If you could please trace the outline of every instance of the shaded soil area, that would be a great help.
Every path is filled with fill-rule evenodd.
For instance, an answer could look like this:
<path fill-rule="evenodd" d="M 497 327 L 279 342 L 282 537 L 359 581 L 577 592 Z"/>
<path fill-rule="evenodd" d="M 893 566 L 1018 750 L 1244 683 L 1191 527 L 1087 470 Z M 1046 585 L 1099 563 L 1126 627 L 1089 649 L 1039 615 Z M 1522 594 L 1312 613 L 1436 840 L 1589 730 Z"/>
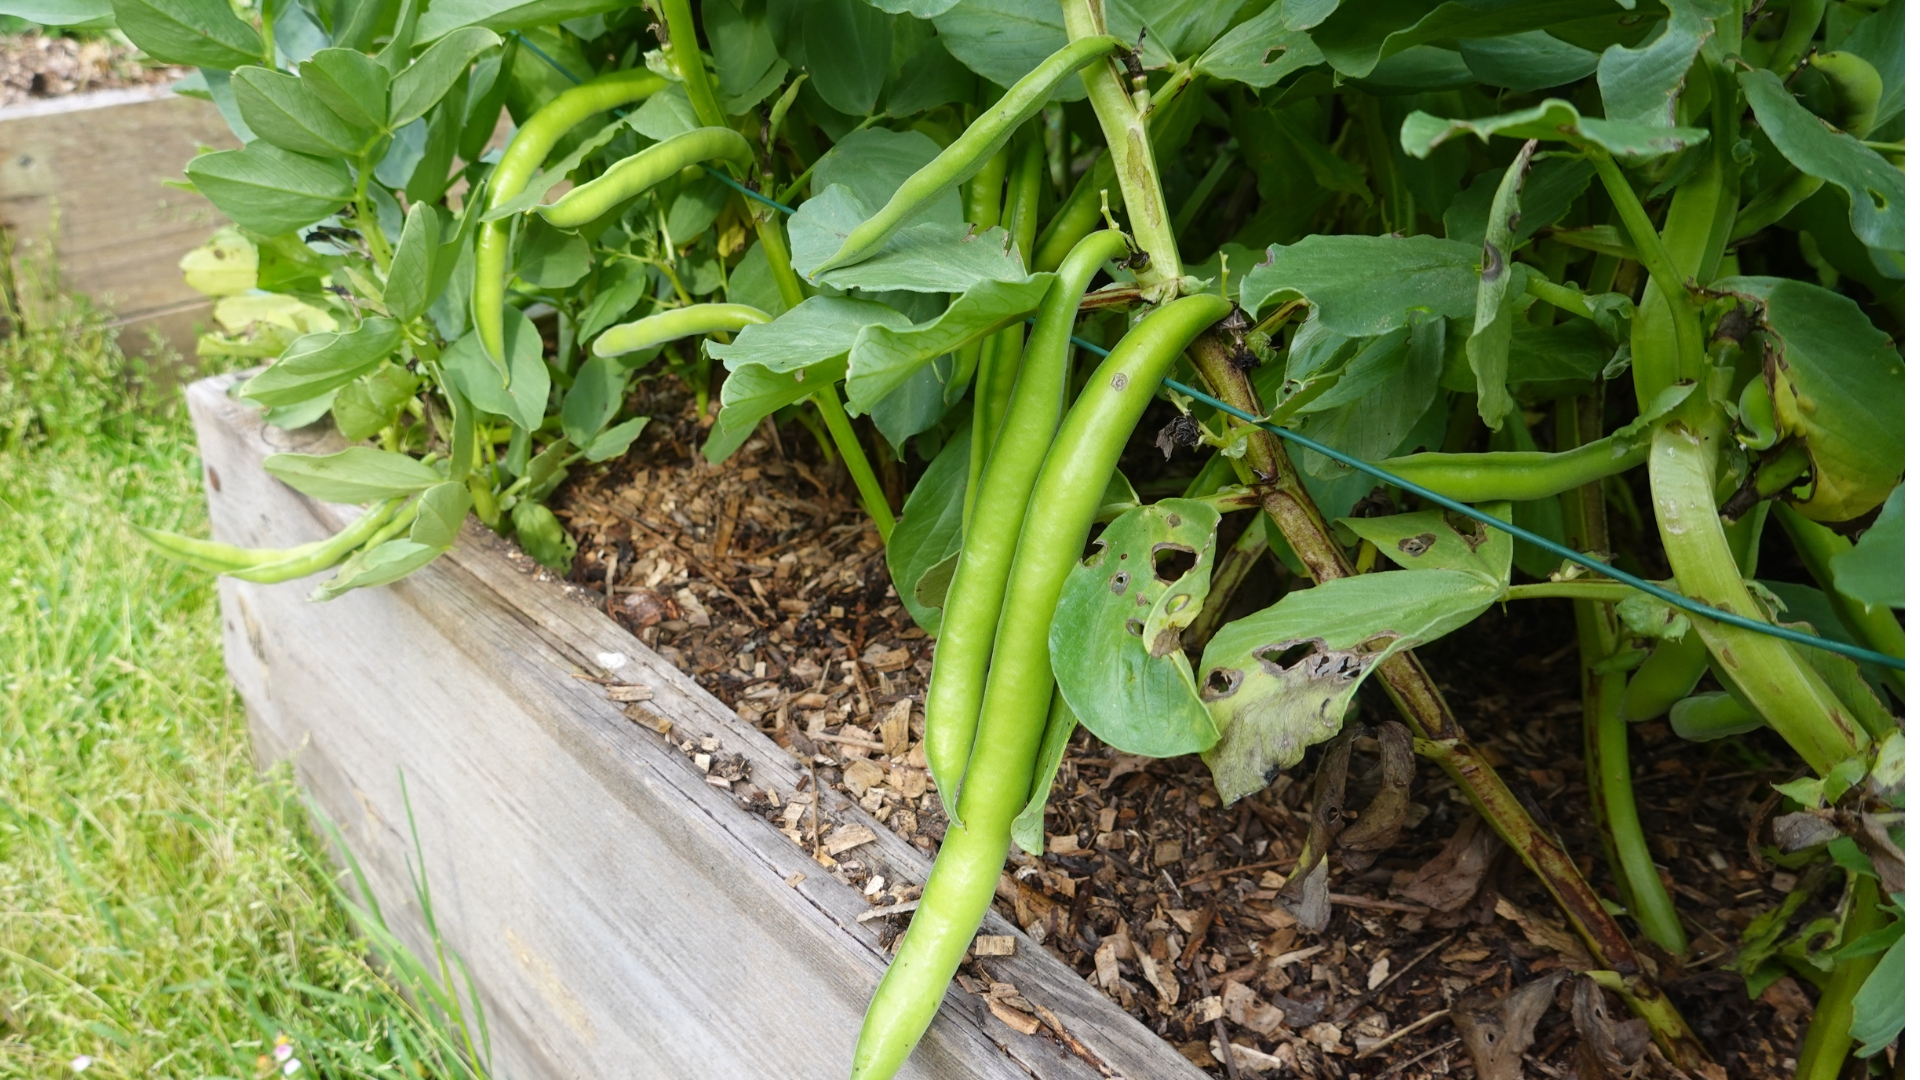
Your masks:
<path fill-rule="evenodd" d="M 1588 1014 L 1575 1026 L 1587 954 L 1533 877 L 1480 822 L 1444 774 L 1420 761 L 1406 831 L 1369 867 L 1332 864 L 1332 918 L 1323 932 L 1308 932 L 1274 901 L 1306 838 L 1317 752 L 1263 793 L 1223 809 L 1204 764 L 1194 757 L 1157 761 L 1117 754 L 1082 732 L 1075 736 L 1052 793 L 1043 855 L 1013 854 L 997 901 L 1004 915 L 1213 1075 L 1258 1075 L 1351 1078 L 1479 1075 L 1462 1040 L 1503 1032 L 1515 1048 L 1510 1076 L 1607 1076 L 1641 1044 L 1616 1000 L 1609 1023 Z M 655 418 L 625 460 L 572 480 L 553 502 L 581 544 L 572 578 L 635 634 L 896 831 L 931 853 L 945 826 L 919 747 L 932 644 L 893 595 L 880 539 L 861 513 L 845 475 L 803 431 L 766 428 L 720 468 L 697 456 L 704 431 L 676 380 L 643 382 L 637 409 Z M 1692 942 L 1685 958 L 1645 956 L 1727 1077 L 1790 1076 L 1816 991 L 1789 976 L 1752 1002 L 1732 964 L 1744 929 L 1794 886 L 1794 874 L 1762 861 L 1753 836 L 1775 783 L 1794 775 L 1792 752 L 1767 733 L 1705 745 L 1680 741 L 1658 720 L 1632 729 L 1635 781 L 1644 827 Z M 1460 717 L 1532 812 L 1555 830 L 1607 899 L 1619 900 L 1587 795 L 1573 618 L 1562 602 L 1534 602 L 1494 611 L 1422 653 Z M 1032 1030 L 1046 1013 L 970 962 L 960 977 L 1006 1023 Z M 1377 727 L 1355 740 L 1348 803 L 1359 807 L 1379 781 Z M 1379 726 L 1395 719 L 1384 693 L 1363 690 L 1360 722 Z M 1530 1040 L 1513 1016 L 1529 984 L 1542 996 Z M 771 816 L 798 844 L 817 845 L 791 812 Z M 1271 559 L 1260 569 L 1268 595 L 1289 582 Z M 1638 1075 L 1676 1075 L 1650 1050 Z M 906 900 L 895 888 L 871 897 L 876 906 Z M 1830 912 L 1838 892 L 1831 889 L 1808 907 Z M 905 930 L 904 914 L 884 917 L 891 934 Z"/>
<path fill-rule="evenodd" d="M 177 81 L 192 69 L 160 65 L 142 59 L 138 49 L 106 37 L 81 38 L 30 33 L 0 35 L 0 108 L 31 101 L 109 89 Z"/>

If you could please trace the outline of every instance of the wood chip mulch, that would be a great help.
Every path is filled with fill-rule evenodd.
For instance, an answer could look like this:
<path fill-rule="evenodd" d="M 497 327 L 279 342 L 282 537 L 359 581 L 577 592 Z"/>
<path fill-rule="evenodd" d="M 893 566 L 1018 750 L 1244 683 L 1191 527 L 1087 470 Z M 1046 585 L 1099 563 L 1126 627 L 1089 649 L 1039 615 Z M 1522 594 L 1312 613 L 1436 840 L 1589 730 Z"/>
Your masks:
<path fill-rule="evenodd" d="M 1444 774 L 1421 762 L 1407 829 L 1384 857 L 1360 872 L 1332 863 L 1333 917 L 1323 933 L 1307 933 L 1274 900 L 1304 841 L 1316 754 L 1260 795 L 1224 809 L 1197 757 L 1157 761 L 1117 754 L 1080 732 L 1069 749 L 1049 804 L 1044 855 L 1013 854 L 997 900 L 1001 912 L 1204 1070 L 1234 1076 L 1356 1078 L 1473 1075 L 1460 1038 L 1520 985 L 1561 976 L 1515 1076 L 1575 1077 L 1593 1039 L 1575 1031 L 1574 1002 L 1586 954 L 1533 877 L 1486 831 Z M 839 470 L 798 426 L 776 435 L 768 426 L 722 467 L 698 457 L 704 430 L 676 379 L 644 381 L 636 405 L 655 417 L 626 459 L 573 478 L 552 502 L 581 545 L 571 580 L 623 625 L 899 834 L 931 853 L 945 825 L 919 746 L 932 643 L 901 608 L 890 584 L 883 548 Z M 1793 876 L 1750 855 L 1749 830 L 1776 782 L 1793 776 L 1791 751 L 1769 735 L 1693 745 L 1655 721 L 1632 729 L 1642 821 L 1692 940 L 1688 956 L 1659 965 L 1666 986 L 1727 1077 L 1789 1077 L 1816 991 L 1789 977 L 1751 1003 L 1731 964 L 1743 929 L 1792 887 Z M 1581 707 L 1570 614 L 1557 604 L 1515 604 L 1422 651 L 1466 725 L 1539 819 L 1549 822 L 1608 899 L 1618 900 L 1591 813 L 1581 756 Z M 1030 1032 L 1046 1014 L 974 959 L 959 977 L 1004 1022 Z M 872 923 L 892 937 L 905 928 L 913 894 L 871 889 Z M 1373 739 L 1356 742 L 1348 802 L 1358 807 L 1379 780 Z M 1394 718 L 1385 696 L 1371 687 L 1362 693 L 1362 721 L 1374 725 Z M 810 852 L 820 845 L 792 804 L 777 823 Z M 1650 1051 L 1636 1075 L 1677 1075 Z M 980 956 L 1016 946 L 981 938 Z"/>
<path fill-rule="evenodd" d="M 137 49 L 106 37 L 81 38 L 30 33 L 0 35 L 0 108 L 30 101 L 102 90 L 177 81 L 192 69 L 160 65 L 141 59 Z"/>

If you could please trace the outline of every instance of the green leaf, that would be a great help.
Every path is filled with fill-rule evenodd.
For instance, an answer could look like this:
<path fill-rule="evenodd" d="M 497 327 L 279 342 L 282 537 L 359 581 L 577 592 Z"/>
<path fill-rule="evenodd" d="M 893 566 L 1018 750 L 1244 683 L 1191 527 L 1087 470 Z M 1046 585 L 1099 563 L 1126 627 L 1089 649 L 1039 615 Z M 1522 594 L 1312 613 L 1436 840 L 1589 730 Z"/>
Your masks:
<path fill-rule="evenodd" d="M 369 438 L 395 421 L 402 406 L 419 389 L 421 380 L 398 364 L 382 363 L 373 372 L 343 387 L 333 400 L 331 410 L 337 428 L 344 437 L 353 441 Z"/>
<path fill-rule="evenodd" d="M 1509 346 L 1506 385 L 1525 401 L 1544 401 L 1588 390 L 1599 379 L 1616 350 L 1588 321 L 1572 320 L 1543 327 L 1516 319 Z M 1441 388 L 1455 392 L 1474 392 L 1477 386 L 1473 373 L 1467 365 L 1465 350 L 1449 350 L 1448 363 L 1441 376 Z"/>
<path fill-rule="evenodd" d="M 1558 156 L 1536 157 L 1525 180 L 1523 196 L 1519 201 L 1520 219 L 1512 233 L 1516 244 L 1547 226 L 1557 223 L 1591 184 L 1596 173 L 1590 160 Z M 1503 169 L 1490 169 L 1475 177 L 1471 184 L 1453 198 L 1443 217 L 1448 239 L 1476 245 L 1484 243 L 1495 194 L 1506 174 Z"/>
<path fill-rule="evenodd" d="M 1050 0 L 961 0 L 933 20 L 941 41 L 950 53 L 975 73 L 1000 87 L 1009 87 L 1068 44 L 1061 7 Z M 1052 97 L 1056 101 L 1077 101 L 1087 96 L 1082 80 L 1070 77 L 1059 84 Z"/>
<path fill-rule="evenodd" d="M 1264 11 L 1229 31 L 1209 46 L 1195 63 L 1197 73 L 1265 89 L 1295 71 L 1317 66 L 1325 61 L 1321 51 L 1305 31 L 1286 27 L 1286 0 L 1274 0 Z"/>
<path fill-rule="evenodd" d="M 0 0 L 0 16 L 9 16 L 33 24 L 45 27 L 107 28 L 113 25 L 114 12 L 109 0 Z"/>
<path fill-rule="evenodd" d="M 1835 557 L 1832 561 L 1834 585 L 1840 592 L 1865 604 L 1904 608 L 1904 487 L 1903 483 L 1888 497 L 1878 518 L 1860 538 L 1854 548 Z"/>
<path fill-rule="evenodd" d="M 1624 626 L 1634 634 L 1654 640 L 1678 642 L 1685 639 L 1692 626 L 1689 616 L 1654 596 L 1644 592 L 1636 592 L 1615 605 L 1617 614 Z M 1671 590 L 1674 583 L 1670 580 L 1654 582 Z"/>
<path fill-rule="evenodd" d="M 219 229 L 205 243 L 183 255 L 178 264 L 187 285 L 206 296 L 221 297 L 246 293 L 255 288 L 258 282 L 259 254 L 257 247 L 239 230 L 229 226 Z"/>
<path fill-rule="evenodd" d="M 1905 41 L 1904 26 L 1904 4 L 1890 4 L 1860 20 L 1838 48 L 1867 60 L 1881 75 L 1882 90 L 1875 121 L 1878 131 L 1902 131 L 1896 125 L 1904 113 Z"/>
<path fill-rule="evenodd" d="M 1854 137 L 1829 127 L 1801 106 L 1772 72 L 1763 69 L 1742 73 L 1739 80 L 1760 125 L 1784 157 L 1802 172 L 1833 184 L 1845 191 L 1851 204 L 1850 221 L 1854 232 L 1867 247 L 1904 252 L 1904 174 Z"/>
<path fill-rule="evenodd" d="M 293 405 L 344 386 L 366 374 L 395 351 L 401 342 L 400 325 L 392 319 L 372 316 L 347 333 L 325 332 L 307 334 L 295 340 L 277 361 L 244 384 L 240 395 L 270 407 Z"/>
<path fill-rule="evenodd" d="M 856 117 L 872 112 L 888 70 L 893 41 L 892 18 L 861 0 L 813 0 L 807 6 L 802 32 L 809 59 L 808 70 L 816 90 L 831 108 Z"/>
<path fill-rule="evenodd" d="M 1601 59 L 1599 54 L 1554 37 L 1542 29 L 1517 34 L 1459 41 L 1459 51 L 1467 67 L 1480 82 L 1524 93 L 1575 83 L 1594 73 Z"/>
<path fill-rule="evenodd" d="M 426 51 L 392 79 L 389 109 L 389 127 L 397 128 L 423 116 L 444 97 L 480 54 L 501 44 L 501 38 L 491 30 L 474 25 L 451 32 L 435 41 Z"/>
<path fill-rule="evenodd" d="M 1148 40 L 1166 53 L 1169 59 L 1190 57 L 1208 48 L 1232 20 L 1236 12 L 1236 5 L 1212 0 L 1109 0 L 1108 22 L 1115 32 L 1128 40 L 1136 39 L 1142 24 L 1149 28 Z M 1156 66 L 1163 61 L 1152 59 Z"/>
<path fill-rule="evenodd" d="M 544 505 L 524 499 L 515 504 L 511 515 L 517 540 L 527 554 L 556 574 L 566 574 L 571 568 L 577 545 L 552 512 Z"/>
<path fill-rule="evenodd" d="M 1045 847 L 1045 807 L 1061 762 L 1071 737 L 1080 724 L 1056 687 L 1040 746 L 1029 800 L 1012 824 L 1012 838 L 1023 850 L 1035 855 L 1041 854 Z"/>
<path fill-rule="evenodd" d="M 1168 757 L 1205 750 L 1218 738 L 1213 719 L 1196 694 L 1191 668 L 1181 645 L 1181 632 L 1201 613 L 1209 589 L 1219 515 L 1209 504 L 1192 500 L 1172 499 L 1127 511 L 1108 525 L 1094 542 L 1095 552 L 1072 567 L 1050 622 L 1049 647 L 1055 680 L 1072 713 L 1098 738 L 1124 752 L 1154 757 Z"/>
<path fill-rule="evenodd" d="M 768 25 L 767 11 L 761 6 L 751 13 L 744 13 L 729 0 L 701 4 L 700 13 L 713 54 L 721 95 L 730 101 L 741 99 L 757 89 L 776 69 L 783 75 L 787 69 Z M 750 107 L 760 99 L 745 103 Z"/>
<path fill-rule="evenodd" d="M 778 373 L 792 371 L 848 354 L 863 329 L 874 324 L 901 327 L 912 325 L 908 316 L 887 305 L 869 300 L 819 295 L 807 299 L 797 307 L 769 323 L 750 325 L 742 329 L 731 344 L 708 343 L 707 354 L 723 361 L 731 372 L 751 364 Z"/>
<path fill-rule="evenodd" d="M 884 206 L 898 188 L 940 153 L 940 145 L 920 131 L 895 132 L 880 127 L 852 132 L 833 146 L 816 164 L 811 189 L 823 196 L 833 185 L 845 185 L 869 217 L 877 208 Z M 936 200 L 902 225 L 911 225 L 930 221 L 957 223 L 963 219 L 958 181 Z"/>
<path fill-rule="evenodd" d="M 639 117 L 637 113 L 615 119 L 581 142 L 564 158 L 548 167 L 529 180 L 519 194 L 486 212 L 480 220 L 487 221 L 499 220 L 526 213 L 542 203 L 548 191 L 565 179 L 584 162 L 586 158 L 603 147 L 624 131 L 635 130 Z"/>
<path fill-rule="evenodd" d="M 1512 160 L 1494 194 L 1484 234 L 1474 325 L 1466 344 L 1467 360 L 1476 380 L 1478 412 L 1486 426 L 1497 432 L 1514 406 L 1506 387 L 1509 347 L 1516 308 L 1524 293 L 1525 278 L 1513 275 L 1510 259 L 1515 243 L 1515 229 L 1520 220 L 1521 191 L 1532 159 L 1533 144 L 1529 144 Z"/>
<path fill-rule="evenodd" d="M 1902 480 L 1904 453 L 1904 361 L 1891 339 L 1877 328 L 1853 300 L 1809 282 L 1778 278 L 1744 277 L 1719 280 L 1714 287 L 1760 300 L 1760 315 L 1774 359 L 1763 371 L 1771 386 L 1776 425 L 1783 437 L 1799 436 L 1812 459 L 1815 479 L 1809 498 L 1794 504 L 1807 518 L 1827 522 L 1847 521 L 1879 506 Z"/>
<path fill-rule="evenodd" d="M 580 281 L 592 269 L 592 254 L 587 240 L 576 232 L 562 231 L 535 214 L 526 218 L 522 224 L 513 272 L 528 284 L 538 288 L 564 289 Z"/>
<path fill-rule="evenodd" d="M 464 27 L 481 26 L 500 33 L 546 26 L 565 21 L 618 10 L 627 6 L 624 0 L 434 0 L 429 10 L 418 21 L 415 40 L 417 45 L 432 42 Z"/>
<path fill-rule="evenodd" d="M 1419 110 L 1409 114 L 1401 129 L 1401 146 L 1410 157 L 1425 158 L 1444 142 L 1464 134 L 1472 134 L 1487 142 L 1495 135 L 1524 139 L 1567 142 L 1584 149 L 1604 151 L 1632 163 L 1679 151 L 1706 139 L 1709 133 L 1702 128 L 1661 126 L 1620 120 L 1583 117 L 1570 102 L 1552 97 L 1526 109 L 1475 120 L 1447 120 Z"/>
<path fill-rule="evenodd" d="M 1856 1057 L 1867 1058 L 1879 1054 L 1897 1038 L 1904 1029 L 1905 1015 L 1904 979 L 1905 970 L 1904 938 L 1903 933 L 1901 938 L 1888 950 L 1856 992 L 1853 1001 L 1853 1018 L 1848 1032 L 1853 1039 L 1863 1044 L 1856 1052 Z"/>
<path fill-rule="evenodd" d="M 287 233 L 332 215 L 354 198 L 353 182 L 344 161 L 318 158 L 285 150 L 261 140 L 240 149 L 202 154 L 186 165 L 187 177 L 221 212 L 249 231 L 269 236 Z"/>
<path fill-rule="evenodd" d="M 353 128 L 299 78 L 257 66 L 245 66 L 232 72 L 232 88 L 243 119 L 258 137 L 286 150 L 323 157 L 355 157 L 372 137 L 373 131 Z"/>
<path fill-rule="evenodd" d="M 150 58 L 166 63 L 222 69 L 231 69 L 264 59 L 264 48 L 258 33 L 235 15 L 227 0 L 113 0 L 112 11 L 117 27 Z"/>
<path fill-rule="evenodd" d="M 1471 621 L 1492 604 L 1501 591 L 1475 574 L 1447 570 L 1381 572 L 1333 580 L 1287 594 L 1277 605 L 1222 627 L 1208 645 L 1201 665 L 1200 694 L 1220 730 L 1220 740 L 1205 756 L 1222 799 L 1227 804 L 1264 789 L 1281 770 L 1297 764 L 1307 747 L 1337 734 L 1359 683 L 1390 655 L 1436 639 Z"/>
<path fill-rule="evenodd" d="M 471 497 L 465 482 L 449 481 L 430 488 L 420 496 L 417 515 L 409 533 L 409 539 L 422 545 L 444 549 L 451 547 L 457 538 L 471 504 Z"/>
<path fill-rule="evenodd" d="M 1292 245 L 1272 245 L 1267 258 L 1241 280 L 1240 305 L 1254 314 L 1273 302 L 1304 298 L 1326 329 L 1346 337 L 1370 337 L 1406 325 L 1409 312 L 1420 307 L 1444 318 L 1462 318 L 1475 310 L 1479 251 L 1473 246 L 1428 236 L 1338 236 L 1312 235 Z"/>
<path fill-rule="evenodd" d="M 860 262 L 827 270 L 816 280 L 836 288 L 859 288 L 871 291 L 900 290 L 935 293 L 959 291 L 977 280 L 1019 280 L 1028 277 L 1018 250 L 999 226 L 977 235 L 957 220 L 920 222 L 896 231 L 875 254 Z M 846 186 L 835 184 L 805 203 L 788 223 L 794 270 L 812 281 L 816 270 L 838 251 L 850 233 L 872 215 L 872 207 Z"/>
<path fill-rule="evenodd" d="M 415 203 L 409 211 L 397 246 L 392 257 L 383 294 L 383 301 L 390 315 L 405 323 L 424 313 L 436 297 L 430 292 L 435 276 L 435 261 L 441 256 L 440 224 L 437 210 L 431 204 Z"/>
<path fill-rule="evenodd" d="M 954 6 L 957 0 L 868 0 L 872 5 L 880 10 L 893 14 L 908 14 L 920 19 L 931 19 L 946 12 Z"/>
<path fill-rule="evenodd" d="M 635 417 L 598 433 L 594 439 L 582 447 L 584 460 L 595 463 L 623 456 L 649 421 L 650 417 Z"/>
<path fill-rule="evenodd" d="M 1620 5 L 1614 0 L 1531 0 L 1521 3 L 1448 2 L 1435 5 L 1429 0 L 1376 0 L 1361 2 L 1348 1 L 1313 27 L 1313 37 L 1331 65 L 1341 74 L 1355 78 L 1367 78 L 1384 59 L 1417 46 L 1465 39 L 1501 37 L 1541 29 L 1572 20 L 1619 15 Z"/>
<path fill-rule="evenodd" d="M 756 363 L 744 363 L 732 369 L 722 389 L 722 410 L 703 452 L 711 463 L 723 460 L 748 439 L 761 419 L 784 407 L 797 403 L 843 379 L 847 371 L 845 357 L 836 357 L 808 365 L 777 371 Z"/>
<path fill-rule="evenodd" d="M 1346 365 L 1332 388 L 1296 410 L 1302 435 L 1363 460 L 1376 461 L 1391 455 L 1424 416 L 1437 395 L 1445 345 L 1446 321 L 1417 311 L 1411 328 L 1402 328 L 1376 338 Z M 1327 481 L 1353 474 L 1353 469 L 1322 455 L 1312 453 L 1307 460 L 1308 474 Z"/>
<path fill-rule="evenodd" d="M 1727 0 L 1662 0 L 1670 14 L 1660 35 L 1638 49 L 1616 44 L 1605 49 L 1598 66 L 1597 81 L 1608 119 L 1661 127 L 1675 127 L 1675 109 L 1683 81 L 1701 47 L 1714 31 L 1714 21 L 1727 15 L 1730 6 Z"/>
<path fill-rule="evenodd" d="M 874 410 L 879 403 L 922 371 L 928 363 L 1020 320 L 1036 309 L 1053 282 L 1053 274 L 1036 274 L 1016 282 L 985 280 L 969 285 L 938 317 L 903 328 L 888 324 L 869 325 L 858 336 L 850 351 L 847 384 L 848 405 L 860 413 Z"/>
<path fill-rule="evenodd" d="M 330 600 L 358 588 L 367 588 L 387 584 L 411 574 L 444 553 L 445 549 L 422 544 L 411 539 L 392 539 L 357 553 L 344 562 L 334 576 L 316 588 L 308 599 L 318 602 Z"/>
<path fill-rule="evenodd" d="M 320 50 L 299 65 L 300 81 L 347 125 L 357 130 L 378 131 L 387 127 L 387 104 L 390 76 L 377 61 L 363 53 L 350 48 L 329 48 Z"/>
<path fill-rule="evenodd" d="M 962 434 L 951 438 L 927 468 L 905 502 L 900 519 L 887 543 L 886 561 L 896 594 L 914 622 L 930 635 L 939 636 L 945 596 L 963 540 L 963 521 L 971 441 Z"/>
<path fill-rule="evenodd" d="M 273 454 L 263 460 L 262 468 L 297 491 L 325 502 L 355 504 L 418 493 L 445 481 L 440 472 L 408 455 L 369 447 L 353 447 L 329 455 Z"/>
<path fill-rule="evenodd" d="M 586 447 L 621 408 L 628 371 L 615 357 L 589 356 L 575 373 L 574 382 L 564 397 L 561 411 L 562 431 L 577 446 Z"/>
<path fill-rule="evenodd" d="M 1442 509 L 1368 518 L 1355 517 L 1339 518 L 1339 522 L 1400 566 L 1417 571 L 1441 569 L 1471 574 L 1490 584 L 1504 588 L 1508 582 L 1513 552 L 1512 535 Z M 1510 519 L 1508 504 L 1500 503 L 1480 507 L 1498 518 Z"/>
<path fill-rule="evenodd" d="M 544 350 L 537 330 L 523 312 L 508 306 L 503 325 L 506 350 L 510 358 L 510 385 L 504 385 L 498 369 L 485 353 L 476 332 L 470 332 L 448 347 L 442 357 L 443 372 L 459 391 L 481 411 L 503 416 L 529 431 L 539 427 L 545 415 L 552 378 L 542 358 Z"/>

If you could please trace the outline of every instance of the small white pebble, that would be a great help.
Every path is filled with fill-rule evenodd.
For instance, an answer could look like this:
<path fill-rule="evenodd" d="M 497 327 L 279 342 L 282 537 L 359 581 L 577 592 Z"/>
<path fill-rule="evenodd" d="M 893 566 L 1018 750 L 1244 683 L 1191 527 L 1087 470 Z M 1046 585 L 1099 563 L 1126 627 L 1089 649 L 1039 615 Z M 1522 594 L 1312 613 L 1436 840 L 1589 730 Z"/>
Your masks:
<path fill-rule="evenodd" d="M 630 659 L 626 654 L 618 652 L 603 652 L 596 654 L 596 661 L 604 668 L 610 671 L 615 671 L 626 665 Z"/>

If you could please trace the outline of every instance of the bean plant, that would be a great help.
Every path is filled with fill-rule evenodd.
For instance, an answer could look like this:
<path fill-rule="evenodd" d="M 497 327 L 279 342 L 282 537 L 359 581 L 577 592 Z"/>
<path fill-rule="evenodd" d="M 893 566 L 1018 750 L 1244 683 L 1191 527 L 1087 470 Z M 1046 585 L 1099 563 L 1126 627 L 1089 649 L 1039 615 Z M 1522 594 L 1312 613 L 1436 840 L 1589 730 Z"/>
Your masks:
<path fill-rule="evenodd" d="M 1713 1063 L 1662 987 L 1689 960 L 1689 943 L 1639 824 L 1628 726 L 1661 718 L 1686 740 L 1744 740 L 1768 728 L 1806 767 L 1779 795 L 1767 858 L 1800 874 L 1781 906 L 1746 929 L 1736 965 L 1754 996 L 1791 971 L 1820 988 L 1797 1074 L 1826 1080 L 1857 1054 L 1884 1071 L 1903 1005 L 1903 356 L 1903 3 L 1899 0 L 1447 0 L 705 0 L 265 0 L 72 0 L 163 60 L 191 65 L 243 145 L 194 158 L 186 178 L 235 223 L 183 263 L 190 281 L 221 298 L 203 351 L 272 361 L 238 388 L 284 428 L 329 418 L 353 446 L 331 455 L 276 454 L 267 469 L 310 496 L 371 507 L 339 536 L 295 551 L 249 551 L 150 533 L 179 556 L 252 581 L 290 580 L 337 567 L 317 597 L 396 580 L 446 551 L 469 510 L 560 571 L 573 546 L 542 502 L 576 467 L 621 456 L 646 420 L 622 415 L 635 379 L 677 377 L 692 387 L 715 462 L 770 424 L 801 424 L 846 468 L 883 539 L 899 600 L 939 643 L 926 701 L 926 758 L 951 822 L 922 898 L 858 1036 L 853 1076 L 891 1077 L 924 1033 L 988 906 L 1011 842 L 1038 850 L 1050 781 L 1077 726 L 1132 755 L 1202 755 L 1226 803 L 1260 792 L 1321 742 L 1319 791 L 1341 791 L 1360 684 L 1374 677 L 1401 718 L 1376 727 L 1384 784 L 1354 820 L 1323 798 L 1280 901 L 1305 924 L 1326 925 L 1330 860 L 1364 866 L 1398 834 L 1417 755 L 1437 764 L 1554 899 L 1592 956 L 1593 975 L 1645 1020 L 1661 1053 L 1690 1074 Z M 1605 898 L 1502 778 L 1414 652 L 1493 607 L 1532 599 L 1571 605 L 1577 628 L 1588 786 L 1616 901 Z M 1233 604 L 1259 566 L 1285 565 L 1296 587 L 1249 615 Z M 897 519 L 878 476 L 905 465 L 919 476 Z M 1148 441 L 1165 465 L 1123 476 L 1122 452 Z"/>

